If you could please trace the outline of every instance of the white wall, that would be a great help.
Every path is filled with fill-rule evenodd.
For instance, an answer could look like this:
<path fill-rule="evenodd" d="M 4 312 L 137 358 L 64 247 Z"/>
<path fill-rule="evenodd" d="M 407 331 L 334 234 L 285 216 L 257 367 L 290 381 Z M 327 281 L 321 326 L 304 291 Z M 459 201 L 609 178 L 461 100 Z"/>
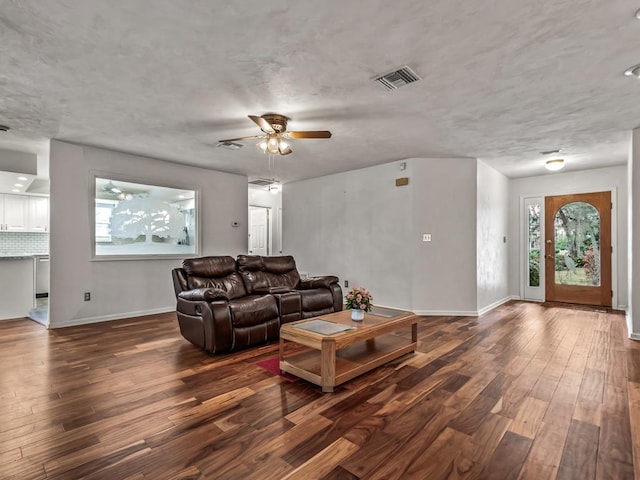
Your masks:
<path fill-rule="evenodd" d="M 414 186 L 411 247 L 413 251 L 411 262 L 412 268 L 412 310 L 419 314 L 475 315 L 477 311 L 476 252 L 476 205 L 477 197 L 476 174 L 476 159 L 462 158 L 426 158 L 409 160 L 413 171 L 412 181 Z M 432 242 L 422 242 L 422 233 L 432 233 Z"/>
<path fill-rule="evenodd" d="M 508 249 L 507 242 L 512 240 L 508 236 L 509 179 L 482 161 L 478 161 L 477 172 L 477 302 L 478 312 L 483 312 L 508 300 Z"/>
<path fill-rule="evenodd" d="M 295 256 L 299 271 L 314 275 L 331 274 L 339 276 L 342 286 L 347 279 L 350 287 L 363 286 L 372 292 L 375 304 L 405 308 L 411 308 L 411 253 L 409 247 L 411 220 L 411 197 L 412 185 L 395 187 L 395 178 L 409 175 L 407 171 L 399 171 L 399 162 L 379 166 L 287 184 L 283 188 L 283 252 Z"/>
<path fill-rule="evenodd" d="M 550 174 L 534 177 L 514 179 L 510 180 L 509 211 L 509 278 L 509 295 L 520 296 L 522 263 L 520 259 L 520 251 L 523 240 L 520 236 L 521 216 L 521 197 L 530 197 L 577 193 L 583 193 L 612 190 L 612 200 L 614 207 L 612 222 L 612 242 L 614 249 L 612 259 L 614 275 L 612 281 L 618 308 L 625 308 L 628 303 L 628 290 L 627 285 L 628 267 L 627 247 L 628 243 L 627 232 L 627 168 L 623 166 L 612 167 L 574 172 Z"/>
<path fill-rule="evenodd" d="M 281 189 L 276 195 L 261 187 L 257 188 L 249 186 L 248 191 L 248 201 L 250 206 L 270 207 L 271 211 L 270 224 L 270 233 L 272 237 L 272 241 L 271 245 L 272 249 L 270 255 L 280 255 L 282 252 L 282 193 Z"/>
<path fill-rule="evenodd" d="M 52 140 L 50 158 L 51 196 L 51 232 L 50 236 L 51 278 L 49 319 L 51 327 L 56 327 L 173 310 L 175 302 L 171 278 L 171 269 L 181 264 L 180 260 L 91 261 L 91 240 L 90 209 L 93 203 L 91 196 L 92 173 L 96 171 L 129 177 L 143 182 L 200 187 L 201 242 L 201 255 L 234 255 L 247 250 L 247 178 L 143 157 Z M 83 292 L 91 292 L 91 301 L 84 303 Z M 239 222 L 240 227 L 232 227 L 233 220 Z"/>
<path fill-rule="evenodd" d="M 640 247 L 640 207 L 633 207 L 633 198 L 640 198 L 640 129 L 635 129 L 632 133 L 630 145 L 630 151 L 627 168 L 628 180 L 628 196 L 621 203 L 628 204 L 628 217 L 626 223 L 628 230 L 627 239 L 629 247 L 628 258 L 629 269 L 627 291 L 629 300 L 627 314 L 627 324 L 630 337 L 640 341 L 640 282 L 639 278 L 640 272 L 640 254 L 634 254 Z"/>
<path fill-rule="evenodd" d="M 476 272 L 476 159 L 410 159 L 405 161 L 407 170 L 401 171 L 399 162 L 308 180 L 286 184 L 283 193 L 283 243 L 285 253 L 294 255 L 300 270 L 312 274 L 334 274 L 340 276 L 342 285 L 348 279 L 351 286 L 362 285 L 374 293 L 374 304 L 410 309 L 421 314 L 473 314 L 477 311 Z M 409 177 L 409 186 L 395 187 L 395 178 Z M 432 243 L 422 242 L 422 233 L 432 233 Z"/>

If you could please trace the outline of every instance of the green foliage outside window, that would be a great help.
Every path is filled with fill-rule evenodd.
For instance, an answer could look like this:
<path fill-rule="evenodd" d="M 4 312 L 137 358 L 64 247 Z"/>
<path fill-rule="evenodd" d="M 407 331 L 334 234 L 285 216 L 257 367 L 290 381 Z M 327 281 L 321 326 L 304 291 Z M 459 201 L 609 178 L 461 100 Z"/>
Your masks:
<path fill-rule="evenodd" d="M 540 249 L 532 249 L 529 253 L 529 286 L 534 287 L 540 286 Z"/>

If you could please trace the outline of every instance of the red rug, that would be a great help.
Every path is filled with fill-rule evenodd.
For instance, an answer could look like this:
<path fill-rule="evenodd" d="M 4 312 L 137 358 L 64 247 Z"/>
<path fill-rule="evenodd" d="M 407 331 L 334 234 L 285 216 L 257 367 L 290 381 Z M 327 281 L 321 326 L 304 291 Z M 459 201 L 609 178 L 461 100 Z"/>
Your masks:
<path fill-rule="evenodd" d="M 292 382 L 296 382 L 298 379 L 298 377 L 285 373 L 281 372 L 279 365 L 279 357 L 275 356 L 261 361 L 255 364 L 260 367 L 275 375 L 277 375 L 288 381 Z"/>

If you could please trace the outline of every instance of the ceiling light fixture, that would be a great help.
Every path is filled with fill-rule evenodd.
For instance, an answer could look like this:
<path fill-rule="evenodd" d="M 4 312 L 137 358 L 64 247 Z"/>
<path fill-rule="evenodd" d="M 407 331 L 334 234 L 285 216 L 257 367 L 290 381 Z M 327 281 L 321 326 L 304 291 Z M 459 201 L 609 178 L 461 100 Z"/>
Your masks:
<path fill-rule="evenodd" d="M 268 191 L 274 195 L 278 193 L 280 189 L 278 185 L 271 185 L 268 187 Z"/>
<path fill-rule="evenodd" d="M 23 176 L 19 176 L 18 178 L 17 176 L 17 180 L 22 181 L 27 181 L 28 179 L 28 178 Z"/>
<path fill-rule="evenodd" d="M 635 13 L 635 18 L 640 20 L 640 9 L 638 9 Z"/>
<path fill-rule="evenodd" d="M 11 191 L 15 193 L 19 193 L 21 191 L 17 189 L 12 189 Z"/>
<path fill-rule="evenodd" d="M 14 184 L 15 187 L 22 187 L 25 185 L 18 183 Z"/>
<path fill-rule="evenodd" d="M 283 139 L 282 134 L 278 133 L 269 133 L 266 137 L 260 141 L 257 145 L 261 150 L 264 154 L 277 155 L 285 155 L 290 153 L 290 145 Z"/>
<path fill-rule="evenodd" d="M 562 169 L 564 166 L 564 159 L 551 159 L 546 161 L 545 168 L 548 170 L 552 171 L 556 171 Z"/>

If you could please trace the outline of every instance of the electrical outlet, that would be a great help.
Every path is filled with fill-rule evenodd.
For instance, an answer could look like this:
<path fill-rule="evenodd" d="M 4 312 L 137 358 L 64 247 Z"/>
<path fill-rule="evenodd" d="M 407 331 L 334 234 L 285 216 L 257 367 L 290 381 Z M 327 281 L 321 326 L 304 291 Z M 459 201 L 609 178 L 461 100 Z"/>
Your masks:
<path fill-rule="evenodd" d="M 85 292 L 84 295 L 84 301 L 89 301 L 91 300 L 91 296 L 90 292 Z"/>
<path fill-rule="evenodd" d="M 423 236 L 422 241 L 425 242 L 431 242 L 431 234 L 427 233 L 424 233 Z"/>
<path fill-rule="evenodd" d="M 345 288 L 346 288 L 350 285 L 349 284 L 348 280 L 345 280 L 344 283 Z"/>

